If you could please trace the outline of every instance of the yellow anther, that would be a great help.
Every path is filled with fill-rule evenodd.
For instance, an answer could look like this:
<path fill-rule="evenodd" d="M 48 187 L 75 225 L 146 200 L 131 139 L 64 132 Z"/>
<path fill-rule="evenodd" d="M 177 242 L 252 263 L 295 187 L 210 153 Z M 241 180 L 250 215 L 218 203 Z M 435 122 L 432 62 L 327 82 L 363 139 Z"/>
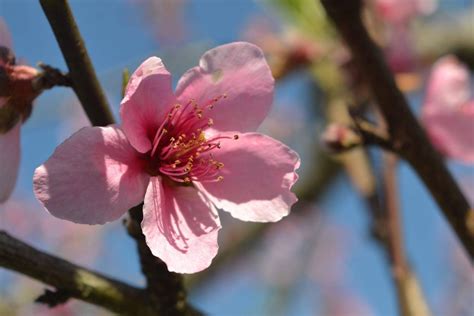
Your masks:
<path fill-rule="evenodd" d="M 222 176 L 218 176 L 216 180 L 218 181 L 218 182 L 223 180 L 225 178 Z"/>
<path fill-rule="evenodd" d="M 191 181 L 189 177 L 185 177 L 184 180 L 185 183 L 190 183 Z"/>

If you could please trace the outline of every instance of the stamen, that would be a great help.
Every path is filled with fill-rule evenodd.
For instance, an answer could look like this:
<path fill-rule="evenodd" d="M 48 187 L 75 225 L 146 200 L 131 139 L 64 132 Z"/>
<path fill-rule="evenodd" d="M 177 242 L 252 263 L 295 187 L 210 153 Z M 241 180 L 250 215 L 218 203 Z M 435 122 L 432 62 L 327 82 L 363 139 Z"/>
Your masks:
<path fill-rule="evenodd" d="M 214 125 L 214 119 L 205 116 L 207 110 L 211 110 L 220 99 L 227 98 L 226 93 L 211 99 L 206 103 L 199 105 L 194 99 L 190 99 L 183 107 L 181 104 L 176 104 L 170 109 L 161 125 L 156 132 L 153 141 L 152 151 L 150 157 L 151 161 L 150 170 L 156 170 L 156 172 L 167 177 L 171 180 L 180 183 L 189 183 L 193 181 L 208 182 L 215 182 L 222 181 L 223 176 L 219 175 L 220 171 L 224 166 L 222 162 L 215 160 L 211 151 L 217 148 L 221 148 L 221 139 L 238 139 L 239 135 L 227 136 L 219 136 L 207 139 L 203 131 Z"/>

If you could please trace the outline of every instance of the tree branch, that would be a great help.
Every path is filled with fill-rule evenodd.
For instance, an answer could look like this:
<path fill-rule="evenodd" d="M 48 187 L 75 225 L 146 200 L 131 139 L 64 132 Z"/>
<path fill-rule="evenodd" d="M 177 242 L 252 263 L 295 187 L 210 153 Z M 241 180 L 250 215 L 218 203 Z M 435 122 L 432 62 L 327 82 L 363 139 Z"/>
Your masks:
<path fill-rule="evenodd" d="M 429 316 L 430 312 L 417 277 L 413 272 L 406 256 L 403 239 L 403 233 L 400 216 L 396 171 L 397 163 L 397 157 L 391 153 L 383 153 L 384 164 L 383 169 L 383 175 L 384 199 L 385 219 L 387 227 L 387 241 L 381 243 L 385 250 L 392 269 L 392 275 L 396 286 L 401 316 Z"/>
<path fill-rule="evenodd" d="M 387 122 L 389 135 L 400 147 L 400 155 L 407 160 L 418 174 L 438 204 L 467 251 L 473 260 L 474 254 L 474 213 L 451 175 L 445 166 L 441 157 L 433 147 L 414 116 L 411 112 L 403 95 L 396 86 L 394 79 L 383 57 L 382 51 L 376 45 L 370 37 L 361 19 L 361 10 L 362 4 L 360 0 L 321 0 L 327 13 L 346 42 L 351 51 L 356 64 L 362 69 L 371 88 L 372 92 L 384 118 Z"/>
<path fill-rule="evenodd" d="M 138 205 L 129 211 L 130 219 L 126 222 L 129 235 L 136 241 L 142 271 L 146 278 L 147 285 L 146 289 L 149 299 L 153 302 L 152 306 L 156 310 L 158 314 L 173 316 L 187 316 L 202 315 L 201 313 L 186 303 L 186 292 L 183 285 L 182 275 L 169 272 L 164 262 L 158 258 L 154 257 L 146 243 L 145 239 L 140 226 L 143 216 L 142 209 L 144 205 Z"/>
<path fill-rule="evenodd" d="M 0 231 L 0 266 L 29 276 L 44 283 L 52 286 L 63 291 L 72 297 L 100 306 L 121 314 L 134 315 L 157 315 L 154 311 L 149 308 L 150 305 L 144 290 L 136 288 L 98 273 L 76 265 L 55 256 L 50 255 L 40 251 L 13 237 L 4 231 Z"/>
<path fill-rule="evenodd" d="M 89 57 L 83 40 L 80 34 L 69 6 L 66 0 L 40 0 L 40 3 L 47 18 L 51 26 L 69 69 L 69 74 L 73 82 L 73 88 L 83 106 L 93 126 L 105 126 L 114 123 L 114 119 L 109 107 L 104 93 L 97 78 L 91 61 Z"/>

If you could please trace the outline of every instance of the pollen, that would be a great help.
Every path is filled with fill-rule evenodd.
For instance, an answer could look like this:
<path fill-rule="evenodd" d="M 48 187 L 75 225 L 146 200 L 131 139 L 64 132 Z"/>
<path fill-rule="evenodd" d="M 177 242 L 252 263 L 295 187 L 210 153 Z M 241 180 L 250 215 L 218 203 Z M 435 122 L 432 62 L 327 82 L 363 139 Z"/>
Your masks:
<path fill-rule="evenodd" d="M 187 184 L 194 181 L 203 182 L 217 182 L 222 181 L 224 177 L 220 173 L 225 164 L 215 159 L 212 151 L 220 148 L 226 144 L 222 139 L 238 139 L 239 135 L 222 135 L 206 136 L 205 131 L 214 124 L 214 119 L 209 117 L 209 111 L 222 99 L 228 96 L 224 94 L 208 100 L 202 104 L 198 104 L 195 99 L 191 99 L 185 104 L 175 104 L 170 110 L 161 125 L 156 132 L 153 142 L 153 148 L 149 155 L 149 169 L 153 171 L 153 175 L 160 174 L 175 182 Z"/>

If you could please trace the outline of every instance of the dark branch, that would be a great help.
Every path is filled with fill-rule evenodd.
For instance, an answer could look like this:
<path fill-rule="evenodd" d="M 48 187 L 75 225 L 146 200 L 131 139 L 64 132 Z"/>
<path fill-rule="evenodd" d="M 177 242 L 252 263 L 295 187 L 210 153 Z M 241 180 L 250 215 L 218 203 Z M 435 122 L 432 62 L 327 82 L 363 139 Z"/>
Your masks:
<path fill-rule="evenodd" d="M 89 57 L 84 43 L 74 19 L 72 13 L 66 0 L 40 0 L 41 5 L 54 33 L 69 69 L 70 75 L 73 82 L 73 88 L 84 108 L 92 124 L 96 126 L 105 126 L 114 123 L 114 119 L 109 107 L 104 93 L 97 78 L 91 61 Z"/>
<path fill-rule="evenodd" d="M 403 95 L 397 87 L 394 79 L 383 57 L 383 53 L 370 37 L 361 19 L 362 2 L 358 0 L 321 0 L 327 13 L 346 42 L 358 67 L 362 69 L 371 88 L 373 95 L 388 126 L 389 135 L 400 147 L 399 153 L 411 164 L 433 196 L 472 259 L 474 256 L 474 213 L 451 175 L 445 166 L 441 157 L 431 144 L 409 107 Z"/>
<path fill-rule="evenodd" d="M 182 277 L 180 274 L 169 272 L 164 262 L 158 258 L 154 257 L 146 243 L 145 238 L 142 232 L 140 225 L 143 218 L 142 211 L 143 205 L 138 205 L 129 211 L 129 218 L 126 222 L 127 229 L 131 237 L 135 239 L 139 255 L 142 272 L 145 275 L 147 284 L 146 289 L 149 299 L 153 302 L 153 306 L 159 314 L 174 316 L 173 315 L 181 316 L 202 315 L 202 314 L 186 303 L 186 292 L 183 285 Z"/>
<path fill-rule="evenodd" d="M 154 311 L 149 308 L 150 305 L 145 291 L 79 266 L 57 257 L 47 254 L 36 249 L 11 236 L 4 231 L 0 231 L 0 266 L 21 273 L 58 289 L 59 293 L 85 301 L 96 305 L 101 306 L 118 313 L 130 315 L 157 315 Z"/>
<path fill-rule="evenodd" d="M 66 290 L 53 290 L 45 289 L 45 292 L 36 299 L 35 302 L 48 305 L 48 306 L 52 308 L 65 303 L 71 298 L 71 294 Z"/>

